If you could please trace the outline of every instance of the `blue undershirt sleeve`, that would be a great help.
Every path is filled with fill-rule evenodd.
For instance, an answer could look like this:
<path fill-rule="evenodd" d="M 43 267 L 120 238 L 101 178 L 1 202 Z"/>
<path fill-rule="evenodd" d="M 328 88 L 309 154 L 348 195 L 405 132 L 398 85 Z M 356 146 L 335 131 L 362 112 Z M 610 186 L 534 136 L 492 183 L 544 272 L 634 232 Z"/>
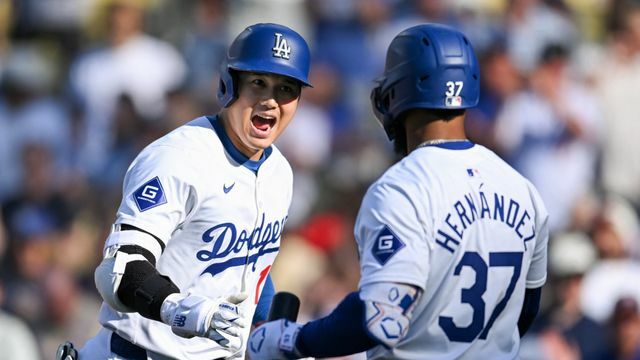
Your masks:
<path fill-rule="evenodd" d="M 267 320 L 269 310 L 271 305 L 272 299 L 275 293 L 275 289 L 270 273 L 266 278 L 263 287 L 252 321 L 252 324 L 256 325 L 261 323 Z"/>
<path fill-rule="evenodd" d="M 358 353 L 372 348 L 378 344 L 368 335 L 365 318 L 365 304 L 359 297 L 359 292 L 352 292 L 336 308 L 332 313 L 325 317 L 308 323 L 303 326 L 297 339 L 296 347 L 304 357 L 335 357 Z"/>

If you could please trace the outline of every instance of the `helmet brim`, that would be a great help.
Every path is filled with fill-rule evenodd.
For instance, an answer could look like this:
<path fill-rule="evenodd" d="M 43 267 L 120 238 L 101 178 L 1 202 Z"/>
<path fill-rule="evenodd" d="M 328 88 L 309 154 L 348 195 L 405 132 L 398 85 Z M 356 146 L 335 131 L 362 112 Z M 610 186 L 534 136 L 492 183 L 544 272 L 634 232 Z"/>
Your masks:
<path fill-rule="evenodd" d="M 229 69 L 237 71 L 281 75 L 296 80 L 306 87 L 313 87 L 304 73 L 297 69 L 290 67 L 292 66 L 281 64 L 275 64 L 269 61 L 264 61 L 264 63 L 252 61 L 251 63 L 239 61 L 228 65 Z"/>

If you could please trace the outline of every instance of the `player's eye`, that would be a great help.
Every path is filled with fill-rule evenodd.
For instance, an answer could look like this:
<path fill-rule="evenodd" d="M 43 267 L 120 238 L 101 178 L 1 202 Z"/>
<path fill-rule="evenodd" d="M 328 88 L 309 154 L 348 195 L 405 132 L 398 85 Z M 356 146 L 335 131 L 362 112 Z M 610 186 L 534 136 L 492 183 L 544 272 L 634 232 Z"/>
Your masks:
<path fill-rule="evenodd" d="M 280 84 L 277 88 L 278 97 L 284 101 L 289 101 L 293 100 L 298 97 L 299 97 L 301 91 L 300 86 L 286 83 L 284 84 Z"/>
<path fill-rule="evenodd" d="M 254 85 L 262 87 L 266 85 L 265 81 L 263 79 L 258 78 L 251 80 L 251 82 Z"/>

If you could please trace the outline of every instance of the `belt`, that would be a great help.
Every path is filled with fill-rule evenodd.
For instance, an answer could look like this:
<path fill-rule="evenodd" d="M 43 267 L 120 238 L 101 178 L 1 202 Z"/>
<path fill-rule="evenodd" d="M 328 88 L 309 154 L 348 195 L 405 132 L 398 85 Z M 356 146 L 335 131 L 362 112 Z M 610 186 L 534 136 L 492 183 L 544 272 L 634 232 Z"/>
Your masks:
<path fill-rule="evenodd" d="M 138 346 L 128 341 L 117 334 L 118 333 L 113 332 L 111 338 L 110 344 L 111 352 L 128 360 L 147 360 L 147 353 L 145 349 Z"/>

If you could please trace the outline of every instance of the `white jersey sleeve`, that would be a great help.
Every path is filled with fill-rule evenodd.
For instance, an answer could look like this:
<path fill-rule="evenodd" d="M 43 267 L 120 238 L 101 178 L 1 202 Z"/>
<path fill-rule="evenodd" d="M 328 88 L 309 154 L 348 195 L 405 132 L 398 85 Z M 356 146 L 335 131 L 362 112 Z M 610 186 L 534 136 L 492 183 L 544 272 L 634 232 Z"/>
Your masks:
<path fill-rule="evenodd" d="M 361 270 L 360 287 L 374 282 L 393 282 L 414 285 L 424 290 L 429 271 L 429 254 L 430 250 L 426 240 L 425 225 L 419 220 L 418 211 L 410 195 L 410 190 L 407 183 L 401 187 L 389 181 L 378 182 L 372 185 L 365 196 L 357 218 L 355 229 L 355 237 L 359 247 Z"/>
<path fill-rule="evenodd" d="M 532 184 L 528 183 L 530 192 L 536 215 L 535 221 L 536 231 L 536 236 L 535 247 L 528 273 L 526 279 L 526 288 L 532 289 L 542 287 L 546 281 L 547 273 L 547 251 L 549 235 L 548 222 L 549 217 L 546 209 L 537 191 Z"/>
<path fill-rule="evenodd" d="M 179 148 L 165 145 L 156 145 L 152 144 L 141 152 L 128 169 L 124 179 L 123 188 L 123 199 L 117 213 L 116 224 L 128 224 L 139 228 L 157 237 L 166 244 L 175 230 L 179 228 L 194 211 L 198 204 L 197 184 L 197 176 L 194 169 L 190 165 L 187 154 Z"/>

